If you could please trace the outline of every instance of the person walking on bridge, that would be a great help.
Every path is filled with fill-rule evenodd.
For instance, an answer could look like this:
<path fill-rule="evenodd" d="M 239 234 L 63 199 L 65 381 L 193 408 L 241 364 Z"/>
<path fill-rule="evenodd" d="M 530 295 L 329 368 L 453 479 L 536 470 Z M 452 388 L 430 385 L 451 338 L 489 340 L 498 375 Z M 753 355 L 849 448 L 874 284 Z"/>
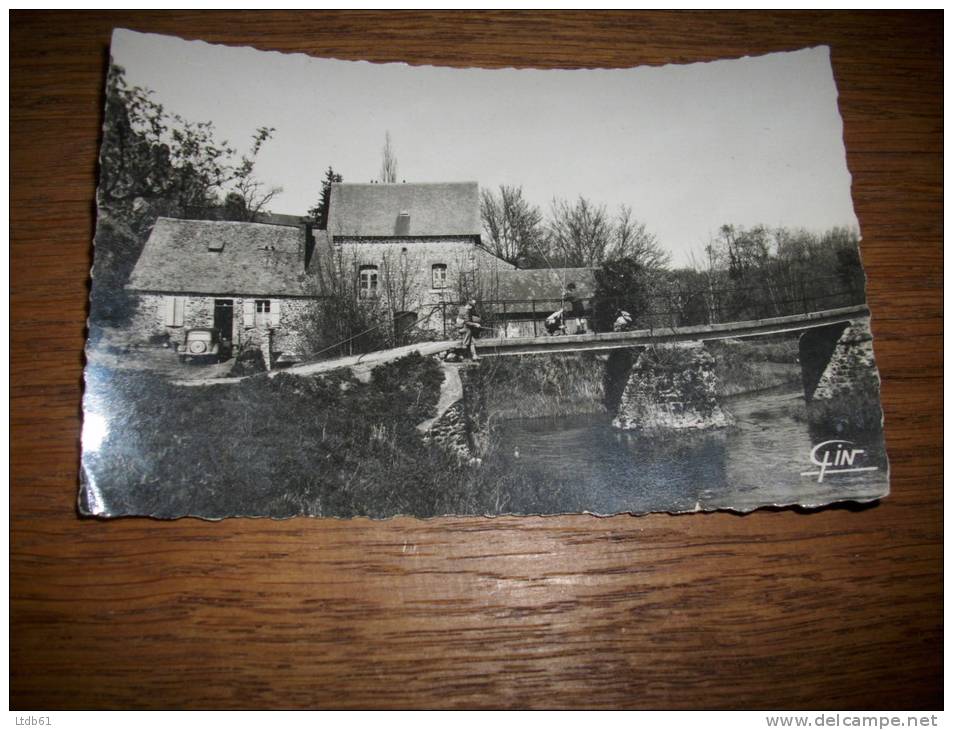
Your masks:
<path fill-rule="evenodd" d="M 473 361 L 479 360 L 474 341 L 482 329 L 481 320 L 476 308 L 476 300 L 471 297 L 468 301 L 461 314 L 463 334 L 463 339 L 462 346 L 469 354 Z"/>
<path fill-rule="evenodd" d="M 633 320 L 631 314 L 624 310 L 620 309 L 616 309 L 616 318 L 613 324 L 613 331 L 618 332 L 625 331 L 631 327 Z"/>
<path fill-rule="evenodd" d="M 559 334 L 566 334 L 565 320 L 565 316 L 568 310 L 561 308 L 548 316 L 544 323 L 547 333 L 552 336 Z"/>

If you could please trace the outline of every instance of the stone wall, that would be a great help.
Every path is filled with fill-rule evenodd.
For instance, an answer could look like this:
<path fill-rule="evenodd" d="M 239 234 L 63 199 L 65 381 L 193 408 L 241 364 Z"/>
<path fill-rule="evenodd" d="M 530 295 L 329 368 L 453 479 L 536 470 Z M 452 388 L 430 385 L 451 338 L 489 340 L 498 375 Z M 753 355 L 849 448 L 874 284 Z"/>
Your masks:
<path fill-rule="evenodd" d="M 880 381 L 874 358 L 873 344 L 868 319 L 862 319 L 854 322 L 843 331 L 808 403 L 808 417 L 812 426 L 829 434 L 841 436 L 882 430 L 883 414 L 880 399 Z"/>
<path fill-rule="evenodd" d="M 437 419 L 430 426 L 423 438 L 426 443 L 433 443 L 455 454 L 462 459 L 468 460 L 474 457 L 474 450 L 471 444 L 469 433 L 470 429 L 465 400 L 462 398 L 453 404 Z"/>
<path fill-rule="evenodd" d="M 486 434 L 481 426 L 482 394 L 465 387 L 461 372 L 462 366 L 444 362 L 443 367 L 444 377 L 437 406 L 437 413 L 433 418 L 418 425 L 418 429 L 422 435 L 424 442 L 438 445 L 472 464 L 479 464 L 482 456 L 486 449 Z M 464 367 L 477 367 L 475 364 Z"/>
<path fill-rule="evenodd" d="M 166 335 L 174 345 L 182 344 L 187 329 L 214 326 L 214 304 L 216 299 L 230 299 L 233 303 L 233 326 L 230 335 L 235 348 L 246 346 L 257 347 L 265 351 L 269 346 L 268 332 L 272 330 L 271 348 L 277 354 L 290 351 L 300 352 L 301 336 L 299 329 L 308 313 L 311 299 L 270 297 L 273 311 L 268 315 L 252 313 L 246 322 L 245 303 L 263 299 L 263 297 L 238 297 L 195 295 L 182 295 L 184 303 L 183 320 L 181 326 L 171 326 L 166 323 L 166 300 L 169 295 L 153 294 L 139 294 L 137 310 L 129 325 L 129 331 L 137 338 L 144 342 L 153 337 Z"/>
<path fill-rule="evenodd" d="M 620 400 L 618 414 L 612 423 L 616 428 L 649 432 L 677 430 L 705 430 L 725 427 L 732 423 L 731 415 L 723 410 L 717 400 L 713 358 L 700 343 L 679 343 L 645 348 L 635 361 Z"/>
<path fill-rule="evenodd" d="M 830 400 L 838 396 L 848 396 L 860 389 L 879 389 L 879 382 L 874 356 L 872 335 L 869 328 L 869 320 L 863 319 L 852 323 L 845 329 L 837 340 L 829 361 L 823 371 L 811 396 L 811 400 Z"/>
<path fill-rule="evenodd" d="M 434 312 L 421 328 L 442 335 L 444 328 L 442 303 L 459 303 L 462 278 L 473 287 L 476 277 L 498 268 L 513 269 L 512 265 L 497 259 L 475 245 L 472 237 L 360 239 L 343 238 L 339 236 L 335 238 L 334 249 L 338 267 L 353 270 L 355 277 L 362 266 L 378 266 L 379 296 L 382 306 L 399 311 L 417 311 L 421 320 Z M 446 287 L 433 287 L 433 269 L 434 265 L 446 265 Z M 447 336 L 455 336 L 455 308 L 447 307 Z"/>

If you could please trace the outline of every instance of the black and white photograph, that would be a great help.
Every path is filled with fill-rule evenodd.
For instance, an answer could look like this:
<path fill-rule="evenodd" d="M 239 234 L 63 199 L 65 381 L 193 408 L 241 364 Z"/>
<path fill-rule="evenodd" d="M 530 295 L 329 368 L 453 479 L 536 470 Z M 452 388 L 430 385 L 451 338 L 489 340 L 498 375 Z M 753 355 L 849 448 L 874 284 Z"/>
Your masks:
<path fill-rule="evenodd" d="M 115 30 L 107 70 L 86 358 L 79 511 L 95 517 L 354 517 L 677 513 L 876 502 L 890 493 L 880 391 L 837 92 L 827 47 L 685 65 L 576 70 L 454 68 L 332 60 Z"/>

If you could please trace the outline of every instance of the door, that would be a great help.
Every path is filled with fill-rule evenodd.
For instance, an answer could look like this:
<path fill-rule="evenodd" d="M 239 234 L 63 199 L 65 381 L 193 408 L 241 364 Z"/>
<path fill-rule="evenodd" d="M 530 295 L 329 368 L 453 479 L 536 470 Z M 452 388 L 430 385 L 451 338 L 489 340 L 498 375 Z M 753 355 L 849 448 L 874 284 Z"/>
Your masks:
<path fill-rule="evenodd" d="M 398 345 L 402 342 L 404 335 L 417 323 L 417 316 L 416 312 L 397 312 L 394 317 L 394 322 L 395 334 Z"/>
<path fill-rule="evenodd" d="M 216 299 L 214 302 L 214 311 L 213 326 L 220 332 L 222 337 L 230 341 L 233 339 L 233 308 L 234 302 L 230 299 Z"/>

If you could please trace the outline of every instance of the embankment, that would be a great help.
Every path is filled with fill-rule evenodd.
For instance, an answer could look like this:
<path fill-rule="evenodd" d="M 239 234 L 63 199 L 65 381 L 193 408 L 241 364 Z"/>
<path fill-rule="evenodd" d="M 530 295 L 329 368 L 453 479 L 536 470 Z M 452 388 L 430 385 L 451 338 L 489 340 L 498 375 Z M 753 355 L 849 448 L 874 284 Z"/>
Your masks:
<path fill-rule="evenodd" d="M 478 368 L 469 369 L 466 374 L 468 390 L 480 391 L 485 399 L 485 408 L 490 417 L 502 419 L 543 417 L 605 412 L 604 383 L 605 359 L 589 353 L 566 355 L 533 355 L 484 358 Z"/>
<path fill-rule="evenodd" d="M 435 415 L 443 374 L 434 358 L 412 355 L 376 368 L 368 383 L 358 381 L 347 371 L 319 376 L 252 377 L 229 385 L 181 387 L 152 374 L 91 367 L 87 376 L 86 409 L 101 417 L 107 429 L 100 448 L 84 455 L 85 480 L 94 483 L 103 511 L 114 514 L 143 514 L 169 518 L 192 515 L 215 518 L 236 515 L 287 517 L 296 515 L 367 516 L 470 514 L 498 512 L 499 488 L 490 474 L 465 466 L 452 452 L 425 446 L 415 425 Z"/>

